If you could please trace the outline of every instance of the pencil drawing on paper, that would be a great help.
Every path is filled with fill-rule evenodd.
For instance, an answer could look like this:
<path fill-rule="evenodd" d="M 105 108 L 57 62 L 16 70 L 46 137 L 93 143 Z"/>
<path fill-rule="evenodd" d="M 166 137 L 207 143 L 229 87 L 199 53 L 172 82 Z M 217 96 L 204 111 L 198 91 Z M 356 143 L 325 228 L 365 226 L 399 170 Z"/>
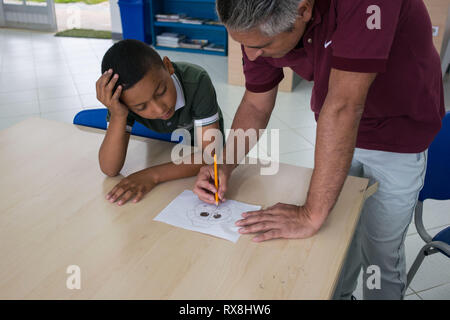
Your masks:
<path fill-rule="evenodd" d="M 190 190 L 185 190 L 180 194 L 165 208 L 153 219 L 162 222 L 181 228 L 215 236 L 221 238 L 226 239 L 235 243 L 237 242 L 240 236 L 239 229 L 234 223 L 238 220 L 242 218 L 242 213 L 250 211 L 259 210 L 261 207 L 233 200 L 228 200 L 225 202 L 220 203 L 218 207 L 214 204 L 208 204 L 203 202 Z"/>
<path fill-rule="evenodd" d="M 209 227 L 213 225 L 232 222 L 232 211 L 226 203 L 219 206 L 203 203 L 202 204 L 198 204 L 195 208 L 187 210 L 187 215 L 189 219 L 193 226 L 205 227 Z"/>

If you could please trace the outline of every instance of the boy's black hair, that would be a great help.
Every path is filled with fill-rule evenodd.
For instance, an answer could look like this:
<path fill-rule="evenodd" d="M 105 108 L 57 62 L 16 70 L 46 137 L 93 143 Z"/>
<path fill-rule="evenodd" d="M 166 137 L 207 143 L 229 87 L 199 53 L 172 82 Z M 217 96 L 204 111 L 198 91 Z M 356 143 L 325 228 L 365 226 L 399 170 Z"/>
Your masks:
<path fill-rule="evenodd" d="M 102 60 L 101 68 L 102 74 L 111 68 L 114 74 L 118 74 L 119 78 L 115 86 L 114 92 L 118 86 L 121 85 L 123 91 L 129 89 L 142 79 L 149 70 L 153 68 L 163 67 L 163 63 L 161 58 L 157 52 L 148 45 L 143 42 L 136 40 L 129 39 L 125 40 L 122 40 L 114 44 L 105 54 Z"/>

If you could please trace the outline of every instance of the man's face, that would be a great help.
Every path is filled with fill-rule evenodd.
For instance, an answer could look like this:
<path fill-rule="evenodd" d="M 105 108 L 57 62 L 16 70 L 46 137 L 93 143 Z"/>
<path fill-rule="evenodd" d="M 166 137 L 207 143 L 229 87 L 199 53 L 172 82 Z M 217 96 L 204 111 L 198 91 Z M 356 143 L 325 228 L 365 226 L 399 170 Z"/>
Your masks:
<path fill-rule="evenodd" d="M 298 11 L 298 17 L 291 31 L 281 33 L 271 37 L 264 35 L 257 27 L 247 31 L 238 31 L 228 30 L 231 37 L 236 41 L 242 44 L 249 59 L 252 61 L 256 60 L 260 56 L 265 57 L 280 58 L 284 56 L 294 48 L 295 48 L 305 32 L 306 27 L 312 16 L 312 3 L 307 1 L 302 1 L 299 6 Z"/>
<path fill-rule="evenodd" d="M 171 75 L 173 72 L 173 68 L 163 67 L 156 66 L 147 72 L 145 76 L 131 88 L 124 91 L 121 96 L 121 101 L 132 111 L 142 117 L 148 119 L 158 119 L 169 120 L 174 114 L 177 95 L 175 87 Z"/>

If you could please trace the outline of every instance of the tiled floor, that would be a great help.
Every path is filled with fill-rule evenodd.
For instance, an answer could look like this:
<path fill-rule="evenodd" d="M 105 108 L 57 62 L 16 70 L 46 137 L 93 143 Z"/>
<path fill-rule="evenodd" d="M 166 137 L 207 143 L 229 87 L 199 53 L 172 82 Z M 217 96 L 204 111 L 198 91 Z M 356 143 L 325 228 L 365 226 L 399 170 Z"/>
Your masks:
<path fill-rule="evenodd" d="M 100 73 L 100 62 L 104 53 L 113 43 L 109 40 L 55 38 L 53 34 L 5 29 L 0 29 L 0 130 L 8 127 L 29 117 L 34 116 L 71 123 L 74 116 L 79 110 L 101 107 L 95 96 L 95 83 Z M 315 136 L 315 122 L 309 104 L 312 84 L 302 81 L 292 93 L 279 93 L 277 103 L 268 128 L 279 128 L 281 140 L 280 149 L 280 161 L 308 167 L 313 167 Z M 244 91 L 241 87 L 227 85 L 227 58 L 223 57 L 160 51 L 160 55 L 166 55 L 174 61 L 186 61 L 202 65 L 209 73 L 215 85 L 219 102 L 224 114 L 226 127 L 230 128 L 233 117 Z M 437 254 L 426 258 L 407 292 L 407 299 L 450 299 L 450 260 Z M 430 233 L 434 233 L 446 226 L 450 226 L 450 202 L 425 201 L 425 225 Z M 423 243 L 412 224 L 406 239 L 407 267 L 409 268 Z M 450 107 L 450 81 L 446 81 L 446 104 Z M 355 296 L 361 298 L 361 281 Z"/>

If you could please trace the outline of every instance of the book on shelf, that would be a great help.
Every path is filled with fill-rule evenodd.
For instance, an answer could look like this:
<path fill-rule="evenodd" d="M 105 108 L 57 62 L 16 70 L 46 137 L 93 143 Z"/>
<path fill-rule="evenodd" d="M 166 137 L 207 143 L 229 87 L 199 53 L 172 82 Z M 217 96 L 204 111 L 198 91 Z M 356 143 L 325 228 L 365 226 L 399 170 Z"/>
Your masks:
<path fill-rule="evenodd" d="M 186 17 L 186 15 L 184 14 L 157 14 L 155 15 L 156 19 L 161 19 L 174 20 L 178 21 L 179 20 Z"/>
<path fill-rule="evenodd" d="M 177 33 L 165 32 L 158 35 L 157 34 L 157 39 L 172 40 L 180 39 L 184 39 L 185 37 L 185 35 Z"/>
<path fill-rule="evenodd" d="M 172 33 L 166 32 L 156 36 L 158 46 L 163 46 L 175 48 L 179 47 L 179 42 L 185 39 L 185 35 L 174 33 Z"/>
<path fill-rule="evenodd" d="M 218 25 L 223 26 L 223 23 L 219 21 L 213 20 L 207 20 L 203 22 L 205 23 L 203 24 L 214 25 Z"/>
<path fill-rule="evenodd" d="M 203 24 L 216 25 L 224 25 L 219 21 L 211 20 L 207 19 L 197 18 L 187 16 L 184 14 L 156 14 L 155 17 L 156 21 L 161 22 L 175 22 L 187 24 L 194 24 L 199 25 Z"/>
<path fill-rule="evenodd" d="M 157 46 L 163 47 L 178 48 L 181 46 L 177 43 L 169 43 L 157 41 Z"/>
<path fill-rule="evenodd" d="M 156 21 L 159 22 L 179 22 L 179 19 L 175 19 L 163 18 L 157 18 Z"/>
<path fill-rule="evenodd" d="M 184 18 L 180 18 L 179 21 L 180 23 L 191 24 L 195 24 L 200 25 L 204 23 L 205 21 L 206 20 L 195 18 L 190 17 L 186 17 Z"/>
<path fill-rule="evenodd" d="M 225 52 L 225 47 L 222 45 L 212 43 L 203 47 L 204 50 L 220 52 Z"/>
<path fill-rule="evenodd" d="M 203 47 L 208 44 L 208 40 L 202 39 L 187 39 L 180 41 L 179 46 L 183 48 L 197 49 L 201 49 Z"/>

